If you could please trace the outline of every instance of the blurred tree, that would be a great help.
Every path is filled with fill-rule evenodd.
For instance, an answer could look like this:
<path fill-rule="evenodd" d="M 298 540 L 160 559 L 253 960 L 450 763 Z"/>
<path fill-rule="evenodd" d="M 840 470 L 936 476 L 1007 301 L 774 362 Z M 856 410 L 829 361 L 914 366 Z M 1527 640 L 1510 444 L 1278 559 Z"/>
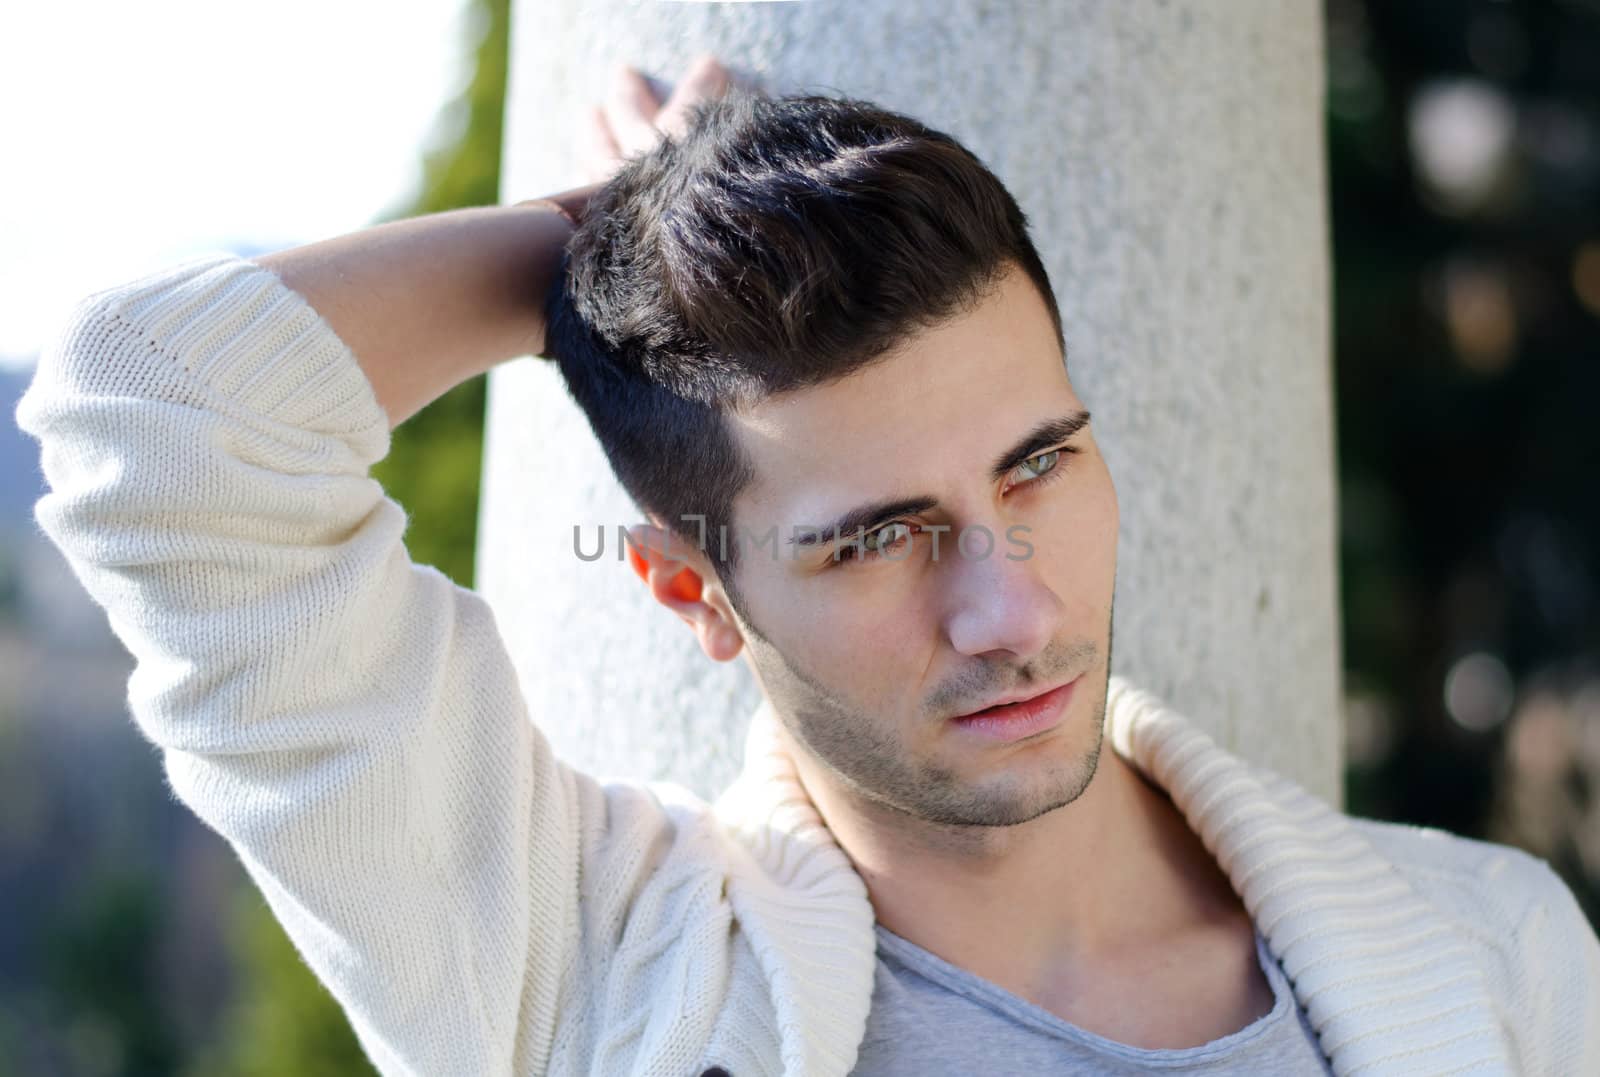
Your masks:
<path fill-rule="evenodd" d="M 189 1070 L 196 1077 L 224 1073 L 241 1077 L 330 1077 L 373 1072 L 337 1003 L 313 975 L 253 887 L 242 896 L 233 938 L 239 989 L 216 1043 Z M 389 454 L 372 473 L 409 515 L 407 546 L 414 561 L 432 565 L 464 587 L 473 582 L 486 379 L 481 376 L 459 385 L 395 430 Z M 463 17 L 475 39 L 472 78 L 462 94 L 445 108 L 435 129 L 444 135 L 424 157 L 422 190 L 413 203 L 383 215 L 385 220 L 498 202 L 503 118 L 508 55 L 510 0 L 470 0 Z"/>
<path fill-rule="evenodd" d="M 229 943 L 238 973 L 237 987 L 224 1022 L 225 1033 L 191 1059 L 187 1072 L 194 1077 L 228 1074 L 232 1077 L 343 1077 L 373 1072 L 340 1007 L 305 964 L 257 891 L 248 886 L 239 888 L 229 923 Z"/>
<path fill-rule="evenodd" d="M 407 541 L 413 560 L 433 565 L 462 586 L 471 586 L 474 578 L 476 530 L 487 379 L 480 375 L 452 389 L 396 430 L 389 455 L 373 471 L 390 495 L 408 510 L 411 520 Z M 501 151 L 509 46 L 510 0 L 471 0 L 466 15 L 478 37 L 472 78 L 461 96 L 447 106 L 438 126 L 445 132 L 460 132 L 456 140 L 427 154 L 421 193 L 413 204 L 385 216 L 389 219 L 499 203 Z"/>
<path fill-rule="evenodd" d="M 8 623 L 14 619 L 20 591 L 16 562 L 15 545 L 0 541 L 0 624 Z"/>
<path fill-rule="evenodd" d="M 52 1022 L 70 1031 L 64 1042 L 70 1057 L 62 1061 L 74 1072 L 87 1075 L 116 1074 L 126 1077 L 164 1077 L 174 1071 L 179 1048 L 169 1014 L 164 1011 L 156 981 L 157 947 L 163 913 L 159 894 L 151 879 L 138 872 L 100 867 L 75 890 L 65 910 L 47 924 L 43 945 L 44 988 L 62 1011 L 52 1015 Z"/>
<path fill-rule="evenodd" d="M 1600 920 L 1600 503 L 1593 479 L 1600 466 L 1593 405 L 1600 389 L 1600 109 L 1600 10 L 1593 3 L 1408 0 L 1328 0 L 1326 29 L 1346 667 L 1351 699 L 1348 805 L 1355 812 L 1516 843 L 1551 861 L 1592 916 Z"/>

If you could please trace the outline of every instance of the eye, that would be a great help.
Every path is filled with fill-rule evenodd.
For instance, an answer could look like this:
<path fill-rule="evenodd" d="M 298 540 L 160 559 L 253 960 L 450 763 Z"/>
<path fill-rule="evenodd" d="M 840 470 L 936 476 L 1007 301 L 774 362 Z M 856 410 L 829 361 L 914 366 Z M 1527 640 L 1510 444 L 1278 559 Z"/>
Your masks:
<path fill-rule="evenodd" d="M 841 561 L 868 562 L 898 552 L 911 540 L 912 526 L 904 521 L 894 521 L 861 536 L 859 552 L 854 543 L 845 543 L 834 550 L 835 559 Z"/>
<path fill-rule="evenodd" d="M 1035 478 L 1049 471 L 1057 464 L 1060 454 L 1059 450 L 1052 451 L 1041 454 L 1019 465 L 1017 469 L 1031 478 Z"/>
<path fill-rule="evenodd" d="M 1012 486 L 1030 484 L 1059 473 L 1062 455 L 1075 453 L 1079 450 L 1071 446 L 1062 447 L 1039 454 L 1019 464 L 1013 472 L 1018 477 Z"/>

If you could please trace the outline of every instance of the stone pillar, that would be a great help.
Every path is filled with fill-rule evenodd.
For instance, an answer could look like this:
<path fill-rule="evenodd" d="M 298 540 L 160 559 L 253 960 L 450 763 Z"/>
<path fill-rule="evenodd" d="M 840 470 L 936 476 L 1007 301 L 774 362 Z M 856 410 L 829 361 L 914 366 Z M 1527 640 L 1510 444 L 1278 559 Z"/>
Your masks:
<path fill-rule="evenodd" d="M 1114 660 L 1116 671 L 1166 698 L 1236 751 L 1339 801 L 1341 725 L 1320 5 L 1313 0 L 1071 2 L 923 4 L 855 0 L 737 3 L 536 0 L 514 11 L 504 190 L 508 202 L 574 186 L 574 116 L 603 99 L 613 63 L 628 61 L 656 78 L 673 79 L 703 49 L 762 77 L 771 92 L 846 92 L 910 114 L 963 140 L 1005 181 L 1023 206 L 1059 296 L 1075 386 L 1090 408 L 1120 495 L 1122 518 Z M 678 619 L 652 602 L 616 549 L 615 525 L 640 520 L 552 366 L 521 359 L 491 373 L 478 586 L 495 607 L 537 721 L 564 758 L 596 775 L 674 779 L 710 798 L 735 774 L 747 718 L 761 697 L 742 661 L 713 665 Z M 574 523 L 592 552 L 596 525 L 607 524 L 605 557 L 591 564 L 574 556 Z"/>

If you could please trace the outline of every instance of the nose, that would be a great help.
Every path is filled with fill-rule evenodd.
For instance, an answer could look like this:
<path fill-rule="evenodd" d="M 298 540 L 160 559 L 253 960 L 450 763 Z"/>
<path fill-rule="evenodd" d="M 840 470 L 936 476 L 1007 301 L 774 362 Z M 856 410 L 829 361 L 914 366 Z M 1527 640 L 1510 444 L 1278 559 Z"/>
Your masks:
<path fill-rule="evenodd" d="M 1029 551 L 1007 544 L 1002 537 L 984 556 L 986 544 L 981 533 L 950 553 L 954 555 L 945 566 L 949 586 L 946 631 L 953 648 L 961 654 L 1005 660 L 1027 660 L 1042 651 L 1059 632 L 1065 606 L 1043 579 L 1035 556 L 1022 556 Z"/>

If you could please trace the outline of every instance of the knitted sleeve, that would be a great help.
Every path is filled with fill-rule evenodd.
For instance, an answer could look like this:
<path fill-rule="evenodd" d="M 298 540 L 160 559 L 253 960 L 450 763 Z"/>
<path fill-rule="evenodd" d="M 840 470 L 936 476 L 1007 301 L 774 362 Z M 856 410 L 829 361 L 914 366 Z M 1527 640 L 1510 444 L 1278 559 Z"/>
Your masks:
<path fill-rule="evenodd" d="M 491 610 L 479 596 L 409 558 L 402 539 L 408 518 L 368 473 L 390 448 L 388 422 L 354 356 L 308 303 L 265 268 L 229 255 L 199 259 L 83 300 L 46 354 L 17 410 L 18 425 L 39 439 L 48 489 L 34 513 L 137 662 L 126 692 L 135 723 L 160 750 L 170 791 L 229 843 L 310 966 L 339 999 L 371 1059 L 387 1074 L 493 1074 L 544 1070 L 579 954 L 580 785 L 529 717 Z"/>

